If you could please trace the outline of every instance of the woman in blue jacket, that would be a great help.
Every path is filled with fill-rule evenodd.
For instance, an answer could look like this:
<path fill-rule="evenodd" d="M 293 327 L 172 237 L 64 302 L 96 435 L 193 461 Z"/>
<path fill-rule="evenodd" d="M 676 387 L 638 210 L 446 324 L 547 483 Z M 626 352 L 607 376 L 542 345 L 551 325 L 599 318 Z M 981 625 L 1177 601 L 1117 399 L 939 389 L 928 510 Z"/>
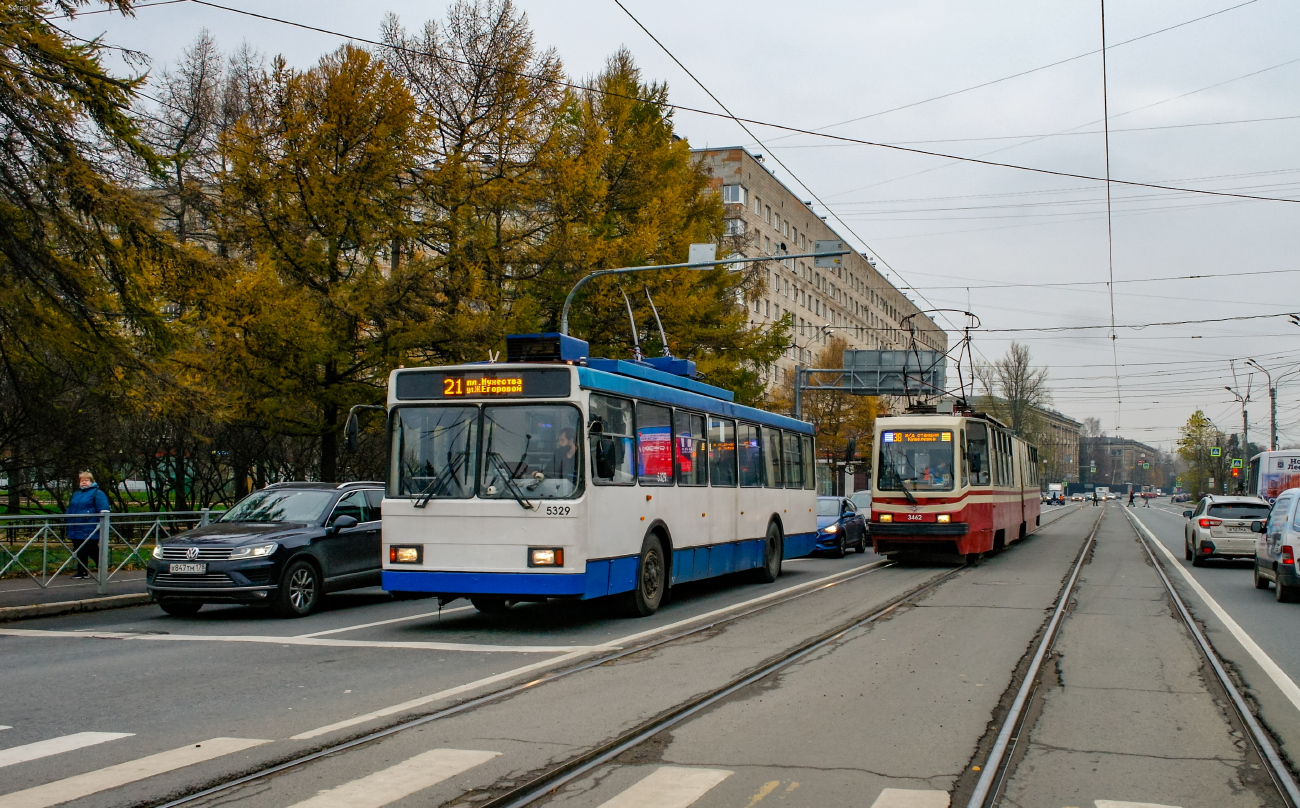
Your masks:
<path fill-rule="evenodd" d="M 110 504 L 106 495 L 96 484 L 90 471 L 84 471 L 79 474 L 79 489 L 73 493 L 66 514 L 93 514 L 95 516 L 67 519 L 67 537 L 76 549 L 77 567 L 72 578 L 89 578 L 88 566 L 91 558 L 99 559 L 99 540 L 100 512 L 110 510 Z"/>

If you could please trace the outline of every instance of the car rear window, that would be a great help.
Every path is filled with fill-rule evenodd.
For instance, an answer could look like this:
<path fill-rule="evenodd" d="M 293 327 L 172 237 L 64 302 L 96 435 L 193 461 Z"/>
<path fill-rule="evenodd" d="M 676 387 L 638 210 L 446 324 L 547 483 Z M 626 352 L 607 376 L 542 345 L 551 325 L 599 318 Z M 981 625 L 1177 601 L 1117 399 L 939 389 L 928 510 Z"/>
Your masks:
<path fill-rule="evenodd" d="M 1208 515 L 1212 517 L 1232 519 L 1247 519 L 1251 520 L 1267 518 L 1270 508 L 1266 503 L 1223 503 L 1221 504 L 1212 504 L 1209 509 Z"/>

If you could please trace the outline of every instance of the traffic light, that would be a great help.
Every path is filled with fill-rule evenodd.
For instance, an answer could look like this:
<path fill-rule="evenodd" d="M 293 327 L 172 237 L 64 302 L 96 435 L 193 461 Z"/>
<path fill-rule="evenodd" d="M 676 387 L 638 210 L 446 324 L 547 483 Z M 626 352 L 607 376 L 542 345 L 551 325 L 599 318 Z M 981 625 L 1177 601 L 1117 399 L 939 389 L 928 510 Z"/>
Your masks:
<path fill-rule="evenodd" d="M 1231 468 L 1231 476 L 1234 478 L 1239 478 L 1241 469 L 1237 468 Z"/>

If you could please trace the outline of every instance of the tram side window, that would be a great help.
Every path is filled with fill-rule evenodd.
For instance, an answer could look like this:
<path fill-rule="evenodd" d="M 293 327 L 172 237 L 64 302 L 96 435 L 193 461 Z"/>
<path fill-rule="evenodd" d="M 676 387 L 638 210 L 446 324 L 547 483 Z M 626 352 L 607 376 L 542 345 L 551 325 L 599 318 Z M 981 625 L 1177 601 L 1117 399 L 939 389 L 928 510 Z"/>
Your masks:
<path fill-rule="evenodd" d="M 986 425 L 982 423 L 971 423 L 967 431 L 966 450 L 966 466 L 969 470 L 971 485 L 978 486 L 989 486 L 991 477 L 991 459 L 989 448 L 988 434 Z"/>
<path fill-rule="evenodd" d="M 705 429 L 705 420 L 703 416 L 681 411 L 675 411 L 674 416 L 675 438 L 675 460 L 677 484 L 684 486 L 705 486 L 708 481 L 708 453 Z"/>
<path fill-rule="evenodd" d="M 764 486 L 772 488 L 783 488 L 782 438 L 780 430 L 768 427 L 762 427 L 765 467 Z"/>
<path fill-rule="evenodd" d="M 638 401 L 636 408 L 637 467 L 639 484 L 652 486 L 673 484 L 671 411 L 666 407 Z"/>
<path fill-rule="evenodd" d="M 797 433 L 789 432 L 783 432 L 784 483 L 786 488 L 803 488 L 805 472 L 800 437 Z"/>
<path fill-rule="evenodd" d="M 595 484 L 629 485 L 634 483 L 633 405 L 630 400 L 595 394 L 591 394 L 589 408 L 589 451 L 592 461 L 592 479 Z"/>
<path fill-rule="evenodd" d="M 969 452 L 967 448 L 966 433 L 962 430 L 959 434 L 958 445 L 962 447 L 963 455 L 960 464 L 961 486 L 965 487 L 969 486 L 970 467 L 969 460 Z"/>
<path fill-rule="evenodd" d="M 812 471 L 815 467 L 814 456 L 814 445 L 812 436 L 802 436 L 802 447 L 803 467 L 808 471 L 805 475 L 804 484 L 804 489 L 811 489 L 815 488 L 815 476 Z"/>
<path fill-rule="evenodd" d="M 737 483 L 736 448 L 736 426 L 733 420 L 709 417 L 709 460 L 711 484 L 717 487 L 735 487 Z"/>
<path fill-rule="evenodd" d="M 763 483 L 763 475 L 764 469 L 760 427 L 755 425 L 741 422 L 738 426 L 737 437 L 737 445 L 739 465 L 739 478 L 741 487 L 761 487 Z"/>

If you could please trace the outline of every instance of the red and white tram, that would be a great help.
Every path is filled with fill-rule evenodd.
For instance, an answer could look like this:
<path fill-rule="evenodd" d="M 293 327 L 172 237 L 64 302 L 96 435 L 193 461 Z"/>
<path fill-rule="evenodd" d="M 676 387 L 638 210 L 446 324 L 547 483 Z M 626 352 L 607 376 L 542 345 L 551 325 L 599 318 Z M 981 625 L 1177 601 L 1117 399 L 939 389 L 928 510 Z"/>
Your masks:
<path fill-rule="evenodd" d="M 1039 525 L 1041 503 L 1037 449 L 1011 432 L 1004 424 L 982 413 L 960 412 L 953 414 L 918 413 L 877 419 L 873 451 L 871 532 L 876 552 L 890 556 L 917 554 L 973 558 L 980 553 L 997 550 L 1032 533 Z"/>

